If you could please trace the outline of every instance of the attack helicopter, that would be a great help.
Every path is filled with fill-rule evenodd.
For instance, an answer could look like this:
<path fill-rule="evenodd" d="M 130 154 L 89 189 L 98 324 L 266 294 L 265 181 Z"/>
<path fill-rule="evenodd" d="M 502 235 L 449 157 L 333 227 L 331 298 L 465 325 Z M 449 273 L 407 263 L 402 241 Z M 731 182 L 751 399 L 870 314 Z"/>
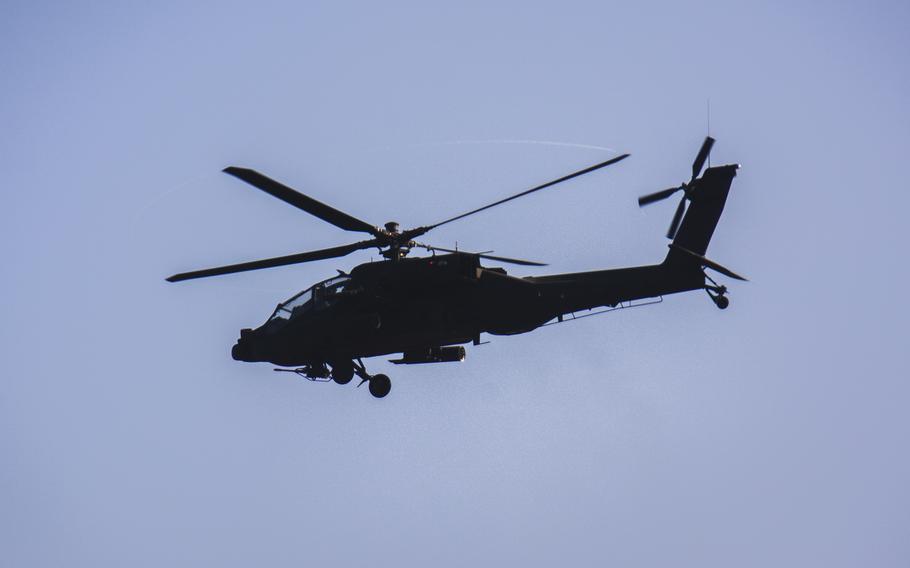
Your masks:
<path fill-rule="evenodd" d="M 707 136 L 694 160 L 689 181 L 638 198 L 640 208 L 681 193 L 667 233 L 669 252 L 660 264 L 554 275 L 513 277 L 504 268 L 483 266 L 482 261 L 529 266 L 546 266 L 533 261 L 449 249 L 415 241 L 431 230 L 622 161 L 626 153 L 495 202 L 430 225 L 404 230 L 394 221 L 378 227 L 309 197 L 252 169 L 230 166 L 222 171 L 258 189 L 346 231 L 366 233 L 372 238 L 341 246 L 172 275 L 165 280 L 174 282 L 341 257 L 360 250 L 376 248 L 385 260 L 365 263 L 314 285 L 279 304 L 261 327 L 243 329 L 231 352 L 235 361 L 268 362 L 278 366 L 275 370 L 295 373 L 310 380 L 348 384 L 356 374 L 374 397 L 383 398 L 391 391 L 391 381 L 386 374 L 369 374 L 362 359 L 399 353 L 393 364 L 424 364 L 463 361 L 466 344 L 480 345 L 481 334 L 510 335 L 526 333 L 545 325 L 643 303 L 661 301 L 664 295 L 703 289 L 719 309 L 728 308 L 727 288 L 709 277 L 706 268 L 737 280 L 746 279 L 704 256 L 739 166 L 735 164 L 704 168 L 715 140 Z M 427 250 L 430 256 L 407 257 L 412 249 Z"/>

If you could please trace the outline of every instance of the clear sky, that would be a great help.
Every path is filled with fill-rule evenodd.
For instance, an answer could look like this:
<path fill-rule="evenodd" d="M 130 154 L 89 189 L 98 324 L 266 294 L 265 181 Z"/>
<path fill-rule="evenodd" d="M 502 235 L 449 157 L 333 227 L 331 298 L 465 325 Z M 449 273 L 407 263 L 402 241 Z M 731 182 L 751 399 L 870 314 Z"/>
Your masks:
<path fill-rule="evenodd" d="M 910 9 L 905 2 L 170 2 L 7 2 L 0 9 L 0 166 L 2 174 L 0 311 L 0 564 L 7 566 L 452 566 L 501 564 L 535 566 L 907 566 L 910 561 L 910 483 L 906 220 L 910 206 L 905 167 L 910 149 Z M 508 268 L 519 275 L 652 263 L 663 257 L 673 201 L 638 210 L 635 197 L 683 181 L 706 130 L 708 98 L 715 163 L 743 163 L 708 256 L 753 280 L 731 285 L 731 308 L 721 313 L 702 292 L 669 297 L 662 304 L 591 318 L 471 348 L 465 363 L 397 368 L 377 357 L 367 367 L 392 375 L 393 393 L 381 402 L 351 385 L 314 384 L 229 357 L 240 328 L 262 324 L 279 299 L 370 258 L 370 251 L 337 260 L 181 284 L 163 282 L 174 272 L 343 244 L 349 235 L 219 173 L 227 164 L 254 167 L 372 223 L 427 224 L 611 157 L 615 151 L 633 154 L 619 165 L 437 230 L 428 242 L 550 262 L 546 269 Z"/>

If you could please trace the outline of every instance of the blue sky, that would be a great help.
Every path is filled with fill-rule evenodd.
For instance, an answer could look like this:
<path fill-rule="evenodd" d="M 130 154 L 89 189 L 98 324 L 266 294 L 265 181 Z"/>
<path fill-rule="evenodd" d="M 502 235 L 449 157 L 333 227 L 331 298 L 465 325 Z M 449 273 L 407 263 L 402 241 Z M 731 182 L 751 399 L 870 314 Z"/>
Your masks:
<path fill-rule="evenodd" d="M 6 3 L 0 21 L 0 158 L 6 207 L 0 209 L 0 250 L 3 254 L 0 408 L 0 558 L 13 566 L 308 565 L 616 564 L 906 566 L 910 549 L 905 282 L 906 157 L 910 147 L 908 8 L 901 2 L 491 3 Z M 710 99 L 715 163 L 743 163 L 708 256 L 753 279 L 731 286 L 731 308 L 721 313 L 702 293 L 666 297 L 663 304 L 588 319 L 470 348 L 464 364 L 394 368 L 379 357 L 367 365 L 393 377 L 393 394 L 378 402 L 362 389 L 309 383 L 229 358 L 239 328 L 261 324 L 277 302 L 314 282 L 370 259 L 369 251 L 338 260 L 176 285 L 162 279 L 173 272 L 342 244 L 350 236 L 219 173 L 227 164 L 254 167 L 370 222 L 400 221 L 405 227 L 433 222 L 613 156 L 607 147 L 632 158 L 561 187 L 438 229 L 431 243 L 549 261 L 552 273 L 649 263 L 663 258 L 670 202 L 638 210 L 635 197 L 684 180 L 707 128 L 706 100 Z"/>

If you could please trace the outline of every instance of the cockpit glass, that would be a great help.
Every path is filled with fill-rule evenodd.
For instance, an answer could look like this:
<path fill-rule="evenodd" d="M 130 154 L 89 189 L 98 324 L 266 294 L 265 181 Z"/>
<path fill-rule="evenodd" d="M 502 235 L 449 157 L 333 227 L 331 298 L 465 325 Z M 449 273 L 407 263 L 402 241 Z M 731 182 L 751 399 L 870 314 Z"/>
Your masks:
<path fill-rule="evenodd" d="M 319 283 L 304 291 L 299 293 L 288 300 L 278 305 L 270 319 L 289 319 L 299 314 L 308 312 L 314 309 L 318 310 L 334 303 L 342 292 L 345 286 L 350 280 L 350 276 L 338 276 Z"/>

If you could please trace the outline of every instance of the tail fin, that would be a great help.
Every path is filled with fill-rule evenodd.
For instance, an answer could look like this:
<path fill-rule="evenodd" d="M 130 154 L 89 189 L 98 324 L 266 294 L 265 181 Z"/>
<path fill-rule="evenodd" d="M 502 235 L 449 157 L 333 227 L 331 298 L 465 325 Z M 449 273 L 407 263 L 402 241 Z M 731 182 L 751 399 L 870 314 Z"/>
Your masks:
<path fill-rule="evenodd" d="M 691 262 L 691 256 L 678 249 L 682 249 L 701 255 L 705 255 L 709 243 L 725 205 L 728 193 L 739 166 L 734 164 L 710 168 L 706 170 L 689 196 L 690 204 L 679 228 L 665 262 L 674 263 L 681 261 Z"/>

